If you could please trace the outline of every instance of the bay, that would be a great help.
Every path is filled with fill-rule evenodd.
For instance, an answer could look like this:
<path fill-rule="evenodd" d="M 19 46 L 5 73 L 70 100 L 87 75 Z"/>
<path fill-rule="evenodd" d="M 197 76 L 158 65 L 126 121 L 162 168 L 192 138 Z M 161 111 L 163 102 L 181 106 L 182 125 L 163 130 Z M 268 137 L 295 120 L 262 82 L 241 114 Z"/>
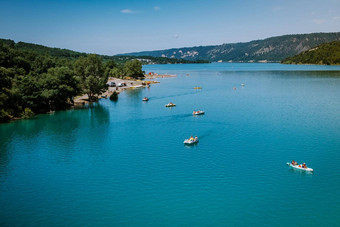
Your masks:
<path fill-rule="evenodd" d="M 56 112 L 50 115 L 39 115 L 33 118 L 0 125 L 0 226 L 176 226 L 250 226 L 286 226 L 293 223 L 314 226 L 337 226 L 340 222 L 340 170 L 340 66 L 330 66 L 232 63 L 179 65 L 148 65 L 143 67 L 146 72 L 174 74 L 176 78 L 159 78 L 160 84 L 152 84 L 150 88 L 129 90 L 120 94 L 117 102 L 104 99 L 88 108 Z M 291 170 L 285 163 L 293 160 L 305 163 L 316 171 L 312 173 Z M 199 144 L 189 147 L 183 145 L 183 140 L 191 136 L 199 136 Z M 207 114 L 193 117 L 192 110 L 203 109 Z M 176 103 L 177 107 L 169 108 L 163 107 L 168 102 Z M 150 102 L 141 102 L 143 96 L 149 96 Z M 194 86 L 201 86 L 202 90 L 194 90 Z"/>

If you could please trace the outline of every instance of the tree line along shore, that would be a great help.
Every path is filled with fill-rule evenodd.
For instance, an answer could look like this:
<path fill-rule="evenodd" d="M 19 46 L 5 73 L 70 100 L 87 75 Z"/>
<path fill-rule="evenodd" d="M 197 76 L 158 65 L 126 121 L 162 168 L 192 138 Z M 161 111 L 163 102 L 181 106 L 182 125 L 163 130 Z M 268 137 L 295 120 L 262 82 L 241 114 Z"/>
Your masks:
<path fill-rule="evenodd" d="M 76 58 L 55 57 L 48 54 L 30 50 L 23 50 L 15 48 L 14 44 L 10 45 L 0 42 L 0 122 L 7 122 L 13 119 L 29 118 L 36 114 L 45 113 L 68 108 L 74 104 L 74 97 L 85 94 L 87 95 L 89 101 L 96 101 L 101 93 L 105 92 L 108 88 L 107 82 L 109 77 L 120 78 L 128 78 L 135 79 L 144 77 L 144 73 L 142 70 L 142 63 L 136 59 L 127 61 L 124 63 L 117 63 L 112 60 L 104 61 L 101 56 L 90 54 Z"/>
<path fill-rule="evenodd" d="M 132 78 L 130 79 L 144 78 L 145 76 L 142 70 L 142 64 L 167 63 L 204 63 L 209 62 L 204 60 L 191 61 L 180 59 L 161 58 L 146 56 L 110 56 L 82 53 L 64 49 L 55 48 L 51 48 L 39 45 L 20 42 L 16 43 L 11 40 L 0 39 L 0 122 L 5 122 L 15 119 L 28 118 L 37 114 L 66 109 L 74 104 L 75 97 L 86 97 L 87 101 L 91 102 L 97 100 L 99 95 L 109 90 L 107 84 L 109 78 Z M 337 40 L 332 42 L 323 44 L 281 61 L 281 63 L 288 64 L 340 64 L 340 41 Z"/>

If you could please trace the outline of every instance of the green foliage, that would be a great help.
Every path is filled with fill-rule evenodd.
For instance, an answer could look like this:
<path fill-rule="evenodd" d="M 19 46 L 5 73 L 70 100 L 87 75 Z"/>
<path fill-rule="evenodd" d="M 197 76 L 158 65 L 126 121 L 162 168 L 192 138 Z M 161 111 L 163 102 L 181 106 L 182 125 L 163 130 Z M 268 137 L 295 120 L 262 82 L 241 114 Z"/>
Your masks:
<path fill-rule="evenodd" d="M 112 60 L 108 61 L 107 61 L 104 66 L 105 69 L 104 74 L 106 77 L 110 77 L 110 73 L 112 69 L 113 70 L 117 68 L 117 64 Z"/>
<path fill-rule="evenodd" d="M 69 63 L 76 60 L 80 57 L 85 57 L 89 54 L 74 51 L 65 49 L 47 47 L 45 46 L 34 44 L 22 42 L 15 43 L 13 40 L 0 39 L 0 43 L 2 43 L 10 47 L 24 52 L 28 52 L 32 54 L 53 58 L 57 66 L 67 66 L 71 68 Z M 171 58 L 155 57 L 145 56 L 141 57 L 131 56 L 114 56 L 100 55 L 104 62 L 114 62 L 119 65 L 124 65 L 128 61 L 135 59 L 139 59 L 143 64 L 175 64 L 182 63 L 180 64 L 191 63 L 206 63 L 210 62 L 205 60 L 193 61 L 188 60 Z"/>
<path fill-rule="evenodd" d="M 161 58 L 145 57 L 141 58 L 133 56 L 104 56 L 82 53 L 65 49 L 51 48 L 39 45 L 21 42 L 17 43 L 11 40 L 0 39 L 0 123 L 15 118 L 31 116 L 31 112 L 38 114 L 54 110 L 64 109 L 73 103 L 74 96 L 86 93 L 91 101 L 95 100 L 97 96 L 108 88 L 106 84 L 108 77 L 122 77 L 126 75 L 133 77 L 143 77 L 142 64 L 165 63 L 193 63 L 185 60 Z"/>
<path fill-rule="evenodd" d="M 111 94 L 110 99 L 110 100 L 115 101 L 119 100 L 118 99 L 118 95 L 116 91 L 115 91 Z"/>
<path fill-rule="evenodd" d="M 327 43 L 303 52 L 293 57 L 286 58 L 286 59 L 282 61 L 282 63 L 287 64 L 313 64 L 334 65 L 339 65 L 340 63 L 340 41 L 332 41 L 334 42 Z"/>
<path fill-rule="evenodd" d="M 125 76 L 135 78 L 144 77 L 144 74 L 142 70 L 142 64 L 139 60 L 135 59 L 136 60 L 127 61 L 124 66 L 123 71 Z"/>
<path fill-rule="evenodd" d="M 123 69 L 120 67 L 115 67 L 117 68 L 111 69 L 108 71 L 108 77 L 123 78 L 124 76 Z"/>
<path fill-rule="evenodd" d="M 116 63 L 110 62 L 104 66 L 101 58 L 95 55 L 89 55 L 79 56 L 78 60 L 72 59 L 77 55 L 67 55 L 60 57 L 59 55 L 68 51 L 55 49 L 49 52 L 50 48 L 22 43 L 15 44 L 12 40 L 0 40 L 0 123 L 15 118 L 29 117 L 34 113 L 43 113 L 54 110 L 58 110 L 67 108 L 73 103 L 73 99 L 76 95 L 88 93 L 90 98 L 94 100 L 93 96 L 100 93 L 106 89 L 107 76 L 104 75 L 105 67 L 114 67 Z"/>
<path fill-rule="evenodd" d="M 54 68 L 50 68 L 47 73 L 42 75 L 39 81 L 40 87 L 42 88 L 41 93 L 41 98 L 46 105 L 48 105 L 50 110 L 54 110 L 63 109 L 70 105 L 73 101 L 73 97 L 80 93 L 80 89 L 79 84 L 77 79 L 74 74 L 74 72 L 67 67 L 58 67 Z"/>
<path fill-rule="evenodd" d="M 33 111 L 29 108 L 25 108 L 23 112 L 21 113 L 21 117 L 24 119 L 30 118 L 34 116 L 35 115 Z"/>
<path fill-rule="evenodd" d="M 95 101 L 95 95 L 99 95 L 107 89 L 107 85 L 106 85 L 108 78 L 104 73 L 104 69 L 102 61 L 100 57 L 96 55 L 91 54 L 86 57 L 80 57 L 75 63 L 75 70 L 76 74 L 81 80 L 81 85 L 83 90 L 88 96 L 90 101 Z M 109 67 L 113 65 L 112 64 L 107 66 Z"/>
<path fill-rule="evenodd" d="M 13 88 L 13 78 L 16 74 L 15 70 L 11 68 L 7 68 L 3 67 L 0 66 L 0 110 L 1 108 L 0 117 L 0 122 L 5 121 L 7 121 L 15 115 L 15 111 L 16 112 L 21 109 L 17 107 L 17 96 L 14 91 L 15 91 L 15 88 Z"/>

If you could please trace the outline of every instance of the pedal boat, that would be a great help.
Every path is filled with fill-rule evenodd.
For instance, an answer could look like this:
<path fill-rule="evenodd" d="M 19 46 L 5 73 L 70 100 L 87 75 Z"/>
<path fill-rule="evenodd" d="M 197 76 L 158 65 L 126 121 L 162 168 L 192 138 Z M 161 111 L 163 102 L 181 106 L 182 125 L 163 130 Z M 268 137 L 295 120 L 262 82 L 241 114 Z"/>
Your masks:
<path fill-rule="evenodd" d="M 315 171 L 311 168 L 307 167 L 308 168 L 303 168 L 301 164 L 293 165 L 292 163 L 288 162 L 287 161 L 287 165 L 293 168 L 305 171 L 311 172 Z"/>
<path fill-rule="evenodd" d="M 201 115 L 205 114 L 205 112 L 200 110 L 196 111 L 193 111 L 193 115 Z"/>
<path fill-rule="evenodd" d="M 166 104 L 165 107 L 172 107 L 176 106 L 176 104 L 169 102 L 171 103 Z"/>
<path fill-rule="evenodd" d="M 198 138 L 191 139 L 189 138 L 190 139 L 185 139 L 184 142 L 184 144 L 189 145 L 195 144 L 198 143 L 199 139 L 198 141 Z"/>

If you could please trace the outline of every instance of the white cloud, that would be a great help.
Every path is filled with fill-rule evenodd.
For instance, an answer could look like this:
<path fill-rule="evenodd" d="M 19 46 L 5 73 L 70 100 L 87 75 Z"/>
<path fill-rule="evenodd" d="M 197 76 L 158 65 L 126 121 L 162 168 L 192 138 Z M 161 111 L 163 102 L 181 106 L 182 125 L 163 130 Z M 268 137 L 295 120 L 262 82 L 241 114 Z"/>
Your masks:
<path fill-rule="evenodd" d="M 179 37 L 179 35 L 178 34 L 174 34 L 173 37 L 174 39 L 178 39 Z"/>
<path fill-rule="evenodd" d="M 333 20 L 340 20 L 340 16 L 335 16 L 334 15 Z"/>
<path fill-rule="evenodd" d="M 152 8 L 156 11 L 160 10 L 160 7 L 159 6 L 155 6 Z"/>
<path fill-rule="evenodd" d="M 128 14 L 134 14 L 135 12 L 129 9 L 124 9 L 120 11 L 121 13 Z"/>

